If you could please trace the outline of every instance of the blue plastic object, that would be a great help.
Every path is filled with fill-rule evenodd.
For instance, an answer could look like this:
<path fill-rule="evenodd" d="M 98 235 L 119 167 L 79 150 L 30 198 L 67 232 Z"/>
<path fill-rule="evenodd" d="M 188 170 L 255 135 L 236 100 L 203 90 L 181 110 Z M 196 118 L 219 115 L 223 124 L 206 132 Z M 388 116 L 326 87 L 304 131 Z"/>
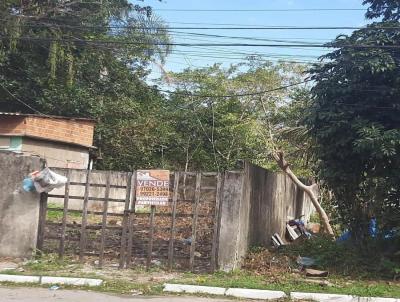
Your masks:
<path fill-rule="evenodd" d="M 23 180 L 23 184 L 22 184 L 24 191 L 28 192 L 32 192 L 36 190 L 35 189 L 34 183 L 31 177 L 28 177 Z"/>

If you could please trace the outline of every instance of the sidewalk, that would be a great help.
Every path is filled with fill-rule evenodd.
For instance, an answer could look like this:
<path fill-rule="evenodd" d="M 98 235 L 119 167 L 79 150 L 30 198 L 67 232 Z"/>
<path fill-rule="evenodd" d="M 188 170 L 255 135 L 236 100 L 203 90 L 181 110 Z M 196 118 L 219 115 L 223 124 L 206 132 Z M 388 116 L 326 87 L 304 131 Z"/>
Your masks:
<path fill-rule="evenodd" d="M 215 299 L 190 297 L 145 297 L 135 296 L 131 297 L 127 296 L 119 296 L 87 291 L 63 290 L 52 291 L 52 290 L 40 288 L 10 288 L 0 287 L 0 301 L 5 302 L 52 302 L 56 301 L 61 302 L 93 302 L 91 301 L 100 302 L 130 302 L 128 301 L 137 302 L 183 302 L 187 301 L 194 302 L 225 302 L 227 301 L 232 302 L 232 300 L 228 300 L 213 298 Z"/>

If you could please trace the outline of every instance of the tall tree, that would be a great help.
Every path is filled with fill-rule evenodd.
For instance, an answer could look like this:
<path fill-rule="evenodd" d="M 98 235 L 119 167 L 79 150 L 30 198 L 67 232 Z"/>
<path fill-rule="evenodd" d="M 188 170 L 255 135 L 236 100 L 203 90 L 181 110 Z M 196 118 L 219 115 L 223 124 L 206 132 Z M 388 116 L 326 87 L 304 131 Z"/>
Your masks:
<path fill-rule="evenodd" d="M 159 93 L 147 84 L 146 77 L 149 72 L 149 62 L 157 60 L 162 62 L 169 51 L 168 47 L 158 46 L 159 42 L 169 42 L 169 36 L 163 22 L 152 13 L 151 8 L 132 4 L 125 0 L 81 1 L 48 1 L 40 0 L 22 1 L 10 0 L 0 2 L 0 15 L 3 25 L 0 30 L 0 104 L 2 111 L 36 112 L 55 115 L 91 117 L 97 120 L 96 135 L 96 144 L 100 149 L 104 162 L 98 167 L 118 169 L 128 169 L 132 167 L 154 165 L 158 163 L 157 155 L 154 151 L 158 142 L 150 143 L 150 136 L 156 142 L 155 128 L 147 125 L 154 125 L 162 99 Z"/>
<path fill-rule="evenodd" d="M 321 66 L 315 66 L 312 72 L 316 84 L 312 91 L 314 97 L 309 122 L 309 129 L 315 139 L 317 156 L 320 160 L 319 170 L 320 176 L 329 186 L 334 193 L 335 201 L 344 224 L 350 227 L 356 239 L 367 237 L 369 218 L 376 216 L 382 229 L 389 229 L 399 225 L 399 220 L 392 220 L 393 213 L 400 213 L 400 175 L 397 168 L 400 163 L 400 92 L 399 88 L 400 78 L 400 56 L 397 48 L 400 43 L 400 32 L 389 27 L 399 27 L 398 21 L 371 24 L 367 28 L 356 31 L 351 36 L 340 36 L 329 45 L 338 49 L 325 56 L 328 62 Z M 377 9 L 374 5 L 372 9 Z"/>
<path fill-rule="evenodd" d="M 363 3 L 365 5 L 370 5 L 365 16 L 369 19 L 381 18 L 385 21 L 399 21 L 400 17 L 400 0 L 364 0 Z"/>

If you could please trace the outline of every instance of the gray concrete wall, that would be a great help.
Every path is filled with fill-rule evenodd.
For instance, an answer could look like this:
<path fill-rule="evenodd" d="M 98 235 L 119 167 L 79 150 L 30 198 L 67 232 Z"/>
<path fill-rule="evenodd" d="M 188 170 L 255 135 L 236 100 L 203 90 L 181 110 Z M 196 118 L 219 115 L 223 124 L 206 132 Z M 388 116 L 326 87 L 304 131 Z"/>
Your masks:
<path fill-rule="evenodd" d="M 241 258 L 246 255 L 243 249 L 247 251 L 246 236 L 246 231 L 249 220 L 243 211 L 242 201 L 243 179 L 243 173 L 231 172 L 226 172 L 224 175 L 224 185 L 222 189 L 221 200 L 220 225 L 218 255 L 218 265 L 221 270 L 230 271 L 240 266 Z"/>
<path fill-rule="evenodd" d="M 218 265 L 221 270 L 230 271 L 239 267 L 250 246 L 264 246 L 269 247 L 271 243 L 271 236 L 276 232 L 284 239 L 286 223 L 289 219 L 304 215 L 307 222 L 314 209 L 310 201 L 285 174 L 272 172 L 248 163 L 246 163 L 243 173 L 233 172 L 226 172 L 224 178 L 224 185 L 222 189 L 218 257 Z"/>
<path fill-rule="evenodd" d="M 288 220 L 304 215 L 304 221 L 309 221 L 313 208 L 311 202 L 304 192 L 300 190 L 286 174 L 282 173 L 275 173 L 251 164 L 246 164 L 245 173 L 248 178 L 251 193 L 250 194 L 251 203 L 250 220 L 251 224 L 250 229 L 250 244 L 260 246 L 270 246 L 271 242 L 271 236 L 277 232 L 284 240 L 286 230 L 286 224 Z"/>
<path fill-rule="evenodd" d="M 92 170 L 89 180 L 91 184 L 98 184 L 105 185 L 106 181 L 107 173 L 110 173 L 110 185 L 126 186 L 128 173 L 126 172 L 108 171 Z M 69 194 L 72 196 L 80 196 L 82 199 L 69 199 L 69 209 L 78 210 L 82 210 L 85 188 L 85 186 L 79 185 L 71 185 Z M 87 170 L 71 169 L 71 174 L 70 181 L 72 182 L 85 183 Z M 125 200 L 126 196 L 126 188 L 110 188 L 109 198 Z M 89 197 L 96 198 L 105 198 L 105 187 L 90 187 Z M 124 209 L 124 202 L 109 202 L 108 209 L 109 207 L 109 212 L 116 213 L 123 213 Z M 94 211 L 102 211 L 103 207 L 103 201 L 94 201 L 89 199 L 88 209 Z M 49 197 L 48 202 L 50 206 L 53 204 L 59 206 L 63 206 L 64 202 L 64 198 L 53 198 Z M 63 196 L 65 192 L 65 186 L 54 190 L 49 194 Z M 60 168 L 53 168 L 49 168 L 56 173 L 66 176 L 68 170 Z"/>
<path fill-rule="evenodd" d="M 43 158 L 47 161 L 47 165 L 50 167 L 70 168 L 77 169 L 87 169 L 89 161 L 89 152 L 88 148 L 84 147 L 77 146 L 70 144 L 65 144 L 58 142 L 47 141 L 33 138 L 23 137 L 22 144 L 22 151 L 29 154 L 33 155 L 37 155 Z"/>
<path fill-rule="evenodd" d="M 43 167 L 43 163 L 39 157 L 25 156 L 10 152 L 0 152 L 0 170 L 2 174 L 0 178 L 0 256 L 7 257 L 28 257 L 32 255 L 32 251 L 36 248 L 39 214 L 39 205 L 40 195 L 37 193 L 25 192 L 22 188 L 22 181 L 30 173 Z"/>

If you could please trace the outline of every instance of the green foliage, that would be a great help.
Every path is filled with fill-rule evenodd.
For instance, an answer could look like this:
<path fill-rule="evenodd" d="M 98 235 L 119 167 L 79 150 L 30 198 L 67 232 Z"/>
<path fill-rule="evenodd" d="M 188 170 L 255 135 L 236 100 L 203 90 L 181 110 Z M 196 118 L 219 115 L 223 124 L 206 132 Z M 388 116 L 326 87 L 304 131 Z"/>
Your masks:
<path fill-rule="evenodd" d="M 174 133 L 170 138 L 166 155 L 169 163 L 176 167 L 181 167 L 185 169 L 234 169 L 240 167 L 242 161 L 249 160 L 262 166 L 273 167 L 269 158 L 270 146 L 266 144 L 264 137 L 268 131 L 266 119 L 268 119 L 273 130 L 283 127 L 295 125 L 301 114 L 304 102 L 303 98 L 308 93 L 292 90 L 279 90 L 264 94 L 259 92 L 267 91 L 299 80 L 302 70 L 300 66 L 290 66 L 283 64 L 260 63 L 250 60 L 224 69 L 218 64 L 208 68 L 188 69 L 180 73 L 171 73 L 167 76 L 176 87 L 176 91 L 167 103 L 168 114 L 167 119 L 171 121 L 171 129 Z M 305 148 L 302 144 L 297 148 L 292 148 L 293 152 L 289 155 L 291 159 L 297 158 L 297 150 Z M 282 145 L 290 146 L 289 139 L 281 138 Z M 296 168 L 301 166 L 301 160 L 294 160 L 293 164 Z M 293 97 L 297 102 L 288 101 Z"/>
<path fill-rule="evenodd" d="M 367 11 L 366 16 L 367 18 L 371 19 L 383 17 L 383 21 L 397 21 L 400 19 L 399 2 L 398 0 L 364 0 L 363 3 L 365 5 L 370 5 Z"/>
<path fill-rule="evenodd" d="M 349 242 L 339 243 L 332 241 L 331 237 L 327 236 L 316 236 L 311 239 L 303 242 L 299 244 L 295 244 L 284 247 L 281 252 L 294 258 L 299 256 L 315 258 L 318 269 L 327 270 L 331 273 L 339 275 L 361 278 L 381 278 L 392 279 L 396 273 L 395 270 L 400 264 L 399 259 L 389 257 L 389 255 L 383 256 L 383 251 L 386 251 L 386 254 L 390 254 L 389 246 L 397 243 L 393 241 L 388 242 L 371 239 L 361 247 Z"/>
<path fill-rule="evenodd" d="M 333 193 L 334 201 L 343 224 L 351 228 L 355 238 L 362 239 L 367 237 L 369 218 L 376 216 L 380 230 L 387 230 L 399 226 L 400 196 L 400 175 L 397 168 L 400 163 L 400 92 L 397 87 L 400 82 L 400 57 L 397 50 L 388 48 L 349 48 L 344 45 L 400 45 L 400 32 L 381 28 L 385 26 L 398 26 L 398 22 L 370 24 L 367 29 L 357 30 L 350 36 L 341 36 L 331 43 L 337 50 L 325 56 L 328 61 L 323 65 L 314 67 L 312 71 L 316 84 L 312 91 L 314 97 L 307 125 L 315 143 L 315 153 L 319 161 L 319 176 Z M 397 218 L 392 217 L 397 212 Z"/>

